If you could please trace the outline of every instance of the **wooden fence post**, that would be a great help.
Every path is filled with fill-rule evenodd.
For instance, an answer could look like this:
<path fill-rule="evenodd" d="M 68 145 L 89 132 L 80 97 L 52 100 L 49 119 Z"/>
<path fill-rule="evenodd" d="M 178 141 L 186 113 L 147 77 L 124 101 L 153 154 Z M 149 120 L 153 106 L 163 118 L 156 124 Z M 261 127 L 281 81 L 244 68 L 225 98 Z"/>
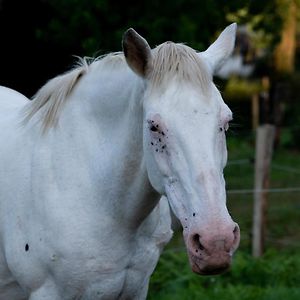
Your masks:
<path fill-rule="evenodd" d="M 273 149 L 274 140 L 275 132 L 275 126 L 268 124 L 258 126 L 256 136 L 256 146 L 255 169 L 255 185 L 254 202 L 253 223 L 252 234 L 253 232 L 252 245 L 252 252 L 253 256 L 258 257 L 262 255 L 264 251 L 264 238 L 266 222 L 267 196 L 267 191 L 265 190 L 269 188 L 269 173 Z"/>
<path fill-rule="evenodd" d="M 255 94 L 253 94 L 251 99 L 252 117 L 252 129 L 255 130 L 256 130 L 259 124 L 259 96 L 256 92 Z"/>

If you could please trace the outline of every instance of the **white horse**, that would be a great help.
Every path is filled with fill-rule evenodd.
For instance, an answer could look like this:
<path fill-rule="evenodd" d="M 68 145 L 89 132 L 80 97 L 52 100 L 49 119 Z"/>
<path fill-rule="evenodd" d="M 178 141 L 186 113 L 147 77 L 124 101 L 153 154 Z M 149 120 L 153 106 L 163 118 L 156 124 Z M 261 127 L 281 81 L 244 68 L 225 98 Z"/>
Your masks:
<path fill-rule="evenodd" d="M 157 263 L 162 249 L 172 236 L 168 203 L 181 222 L 192 271 L 202 274 L 214 274 L 222 272 L 230 266 L 232 255 L 239 243 L 239 227 L 232 220 L 227 210 L 223 171 L 227 157 L 225 133 L 232 115 L 212 81 L 212 73 L 231 53 L 234 45 L 236 25 L 232 23 L 205 52 L 198 53 L 185 45 L 167 42 L 151 50 L 147 42 L 131 28 L 123 36 L 123 53 L 110 54 L 89 64 L 84 60 L 75 69 L 51 80 L 36 93 L 33 102 L 11 89 L 0 87 L 0 285 L 0 300 L 117 299 L 146 299 L 149 279 Z"/>

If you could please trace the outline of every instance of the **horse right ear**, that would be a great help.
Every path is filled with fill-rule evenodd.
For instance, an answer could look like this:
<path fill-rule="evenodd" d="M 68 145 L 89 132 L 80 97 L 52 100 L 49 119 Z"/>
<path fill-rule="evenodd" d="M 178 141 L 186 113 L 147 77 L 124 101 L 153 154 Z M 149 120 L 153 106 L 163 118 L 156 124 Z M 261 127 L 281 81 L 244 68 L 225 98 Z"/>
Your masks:
<path fill-rule="evenodd" d="M 205 51 L 199 53 L 208 63 L 212 73 L 215 73 L 224 63 L 229 57 L 232 54 L 235 44 L 237 25 L 236 23 L 232 23 L 232 24 L 226 27 L 215 42 Z"/>
<path fill-rule="evenodd" d="M 130 28 L 124 33 L 122 42 L 124 54 L 128 65 L 135 73 L 144 78 L 145 78 L 151 69 L 152 63 L 152 56 L 151 49 L 149 45 L 146 40 L 137 33 L 134 29 Z"/>

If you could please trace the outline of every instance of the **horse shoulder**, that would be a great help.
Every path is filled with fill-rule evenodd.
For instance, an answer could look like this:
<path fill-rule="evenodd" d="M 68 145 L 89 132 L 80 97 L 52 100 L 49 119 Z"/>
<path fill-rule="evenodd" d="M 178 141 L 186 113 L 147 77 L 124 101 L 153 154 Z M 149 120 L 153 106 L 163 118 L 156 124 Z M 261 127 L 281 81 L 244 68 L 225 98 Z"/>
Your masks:
<path fill-rule="evenodd" d="M 162 197 L 160 201 L 150 214 L 141 225 L 137 233 L 135 243 L 136 241 L 130 263 L 130 267 L 127 268 L 125 282 L 122 293 L 122 297 L 130 296 L 133 299 L 145 299 L 147 294 L 150 277 L 156 266 L 164 246 L 168 243 L 172 236 L 173 232 L 171 228 L 171 219 L 169 205 L 166 198 Z M 137 286 L 141 287 L 138 289 L 135 287 Z"/>

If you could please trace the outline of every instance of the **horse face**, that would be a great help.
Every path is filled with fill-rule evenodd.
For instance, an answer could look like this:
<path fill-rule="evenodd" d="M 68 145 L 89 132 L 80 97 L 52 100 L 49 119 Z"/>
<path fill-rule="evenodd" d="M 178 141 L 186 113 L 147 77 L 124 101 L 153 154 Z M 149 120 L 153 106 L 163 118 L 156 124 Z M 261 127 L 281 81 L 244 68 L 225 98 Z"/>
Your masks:
<path fill-rule="evenodd" d="M 187 49 L 178 49 L 174 46 L 170 51 L 166 50 L 170 45 L 151 53 L 144 40 L 138 39 L 137 46 L 139 50 L 129 51 L 135 43 L 131 40 L 128 44 L 126 55 L 129 66 L 138 74 L 148 80 L 148 87 L 143 104 L 144 110 L 144 153 L 149 179 L 153 187 L 160 193 L 167 196 L 171 208 L 182 224 L 184 237 L 192 270 L 200 274 L 216 274 L 227 270 L 230 265 L 232 256 L 239 243 L 239 226 L 233 222 L 226 208 L 226 197 L 223 170 L 227 160 L 226 139 L 225 133 L 232 116 L 231 112 L 222 99 L 211 79 L 211 73 L 232 50 L 234 41 L 235 25 L 224 31 L 216 42 L 210 46 L 206 52 L 195 55 Z M 161 59 L 157 59 L 158 55 L 167 55 Z M 142 52 L 145 57 L 136 59 Z M 180 55 L 183 60 L 177 60 Z M 223 55 L 221 49 L 225 49 Z M 189 66 L 183 65 L 189 62 Z"/>
<path fill-rule="evenodd" d="M 182 224 L 184 237 L 192 267 L 195 272 L 203 274 L 212 274 L 221 272 L 229 267 L 232 255 L 239 243 L 239 229 L 237 224 L 233 222 L 226 208 L 226 202 L 225 183 L 223 175 L 223 169 L 227 160 L 226 138 L 225 133 L 232 114 L 228 107 L 224 104 L 218 91 L 213 86 L 210 99 L 206 99 L 203 95 L 191 92 L 183 87 L 178 91 L 175 84 L 173 97 L 163 95 L 159 103 L 152 104 L 156 101 L 149 101 L 145 109 L 144 142 L 144 148 L 149 178 L 155 189 L 168 197 L 171 208 Z M 186 100 L 177 101 L 176 97 Z"/>

